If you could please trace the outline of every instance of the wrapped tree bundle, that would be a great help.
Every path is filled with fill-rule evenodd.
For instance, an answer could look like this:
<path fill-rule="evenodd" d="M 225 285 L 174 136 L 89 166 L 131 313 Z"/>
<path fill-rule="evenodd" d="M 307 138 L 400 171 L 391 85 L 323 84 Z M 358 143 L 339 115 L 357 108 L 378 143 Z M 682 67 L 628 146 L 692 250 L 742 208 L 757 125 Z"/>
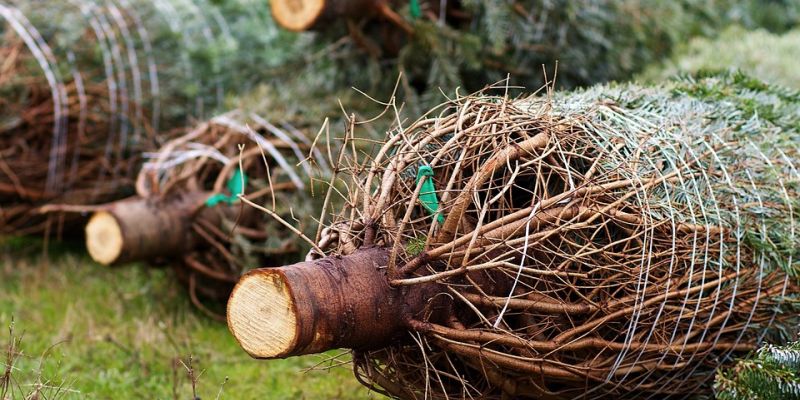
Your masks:
<path fill-rule="evenodd" d="M 312 226 L 310 220 L 299 217 L 311 213 L 313 206 L 308 187 L 311 174 L 328 169 L 324 161 L 313 168 L 310 163 L 297 164 L 311 154 L 311 142 L 298 130 L 278 128 L 259 116 L 232 112 L 217 117 L 168 142 L 155 153 L 144 153 L 147 160 L 136 179 L 137 196 L 99 206 L 86 227 L 86 243 L 89 254 L 97 262 L 107 265 L 133 261 L 169 261 L 177 269 L 178 277 L 188 285 L 192 301 L 203 310 L 213 314 L 201 301 L 208 300 L 218 303 L 226 300 L 235 282 L 251 265 L 281 265 L 299 260 L 303 249 L 295 240 L 295 234 L 280 223 L 291 224 L 297 233 Z M 249 200 L 268 203 L 265 214 L 242 203 L 239 197 L 245 195 Z"/>
<path fill-rule="evenodd" d="M 70 83 L 50 87 L 42 72 L 31 70 L 33 58 L 21 40 L 8 39 L 0 49 L 0 57 L 5 61 L 0 76 L 0 189 L 0 234 L 19 234 L 42 233 L 50 228 L 60 231 L 63 227 L 64 215 L 54 220 L 44 217 L 38 208 L 50 202 L 56 203 L 89 204 L 95 201 L 107 201 L 119 196 L 133 185 L 129 173 L 136 162 L 136 157 L 128 153 L 129 149 L 117 135 L 118 122 L 127 116 L 115 114 L 105 96 L 106 86 L 102 83 L 83 81 L 78 74 Z M 143 145 L 151 140 L 140 131 L 139 143 Z"/>
<path fill-rule="evenodd" d="M 13 1 L 0 5 L 0 187 L 0 234 L 40 233 L 53 223 L 40 214 L 44 205 L 59 205 L 50 211 L 70 210 L 70 205 L 98 204 L 131 195 L 133 191 L 133 178 L 139 167 L 138 153 L 154 149 L 166 140 L 167 132 L 188 122 L 206 118 L 222 106 L 227 96 L 244 90 L 266 77 L 269 67 L 283 62 L 294 42 L 283 37 L 268 17 L 268 10 L 259 2 L 248 0 L 227 1 L 220 5 L 204 2 L 119 0 L 101 1 L 80 0 L 48 3 Z M 60 225 L 66 216 L 61 215 L 57 219 Z"/>
<path fill-rule="evenodd" d="M 798 171 L 798 95 L 737 74 L 645 87 L 633 85 L 600 86 L 577 92 L 515 99 L 484 94 L 456 98 L 408 126 L 394 130 L 372 160 L 355 171 L 344 209 L 330 217 L 308 262 L 250 271 L 236 285 L 228 303 L 228 325 L 243 349 L 256 358 L 276 358 L 319 352 L 338 347 L 353 349 L 356 378 L 377 391 L 398 398 L 670 398 L 711 392 L 715 369 L 767 342 L 779 344 L 793 337 L 798 321 Z"/>
<path fill-rule="evenodd" d="M 696 36 L 713 36 L 726 25 L 739 24 L 749 28 L 761 27 L 777 31 L 784 31 L 800 21 L 800 3 L 794 0 L 732 0 L 663 2 L 631 0 L 570 0 L 448 1 L 422 0 L 400 1 L 372 0 L 270 0 L 272 14 L 279 26 L 292 30 L 314 30 L 318 41 L 331 43 L 330 68 L 346 82 L 364 88 L 393 82 L 399 71 L 406 77 L 410 96 L 421 92 L 425 103 L 440 102 L 439 88 L 462 87 L 469 91 L 479 90 L 485 82 L 496 82 L 511 77 L 511 83 L 529 87 L 539 87 L 543 82 L 543 64 L 552 78 L 557 63 L 557 84 L 564 87 L 584 86 L 609 80 L 627 80 L 646 66 L 669 56 L 675 47 Z M 364 60 L 371 60 L 370 69 L 365 66 Z"/>

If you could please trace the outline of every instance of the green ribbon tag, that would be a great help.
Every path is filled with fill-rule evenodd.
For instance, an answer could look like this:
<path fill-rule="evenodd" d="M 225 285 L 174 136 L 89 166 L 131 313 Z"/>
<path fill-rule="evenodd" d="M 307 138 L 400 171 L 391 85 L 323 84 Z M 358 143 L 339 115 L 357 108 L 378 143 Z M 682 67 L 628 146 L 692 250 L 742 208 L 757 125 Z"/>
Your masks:
<path fill-rule="evenodd" d="M 218 193 L 211 196 L 206 200 L 205 205 L 208 207 L 213 207 L 220 203 L 221 202 L 229 202 L 229 196 L 228 196 L 224 194 Z"/>
<path fill-rule="evenodd" d="M 241 169 L 237 168 L 232 176 L 227 183 L 227 187 L 231 193 L 232 198 L 237 199 L 240 194 L 244 193 L 245 186 L 247 182 L 247 177 Z"/>
<path fill-rule="evenodd" d="M 420 17 L 421 15 L 421 8 L 418 0 L 411 0 L 409 6 L 409 12 L 412 19 L 416 19 Z"/>
<path fill-rule="evenodd" d="M 419 196 L 419 200 L 424 208 L 432 215 L 435 215 L 438 222 L 440 223 L 444 223 L 444 217 L 439 212 L 439 203 L 435 188 L 433 178 L 434 173 L 430 166 L 419 166 L 416 178 L 416 183 L 418 186 L 423 177 L 427 177 L 424 181 L 420 190 Z"/>
<path fill-rule="evenodd" d="M 205 203 L 206 207 L 213 207 L 222 202 L 226 203 L 230 205 L 237 201 L 239 195 L 243 193 L 247 182 L 247 177 L 245 173 L 238 168 L 237 168 L 234 173 L 228 181 L 226 187 L 231 194 L 227 195 L 220 193 L 214 194 L 207 199 Z"/>

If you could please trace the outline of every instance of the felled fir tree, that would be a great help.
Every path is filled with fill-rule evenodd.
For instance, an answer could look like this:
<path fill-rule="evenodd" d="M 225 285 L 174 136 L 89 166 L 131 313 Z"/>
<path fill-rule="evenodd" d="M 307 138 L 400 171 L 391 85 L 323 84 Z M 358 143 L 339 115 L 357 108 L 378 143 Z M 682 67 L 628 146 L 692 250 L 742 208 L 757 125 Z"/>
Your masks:
<path fill-rule="evenodd" d="M 413 96 L 408 103 L 415 107 L 418 101 L 413 94 L 423 94 L 422 100 L 442 100 L 438 89 L 460 87 L 467 91 L 473 91 L 511 76 L 511 83 L 531 88 L 539 87 L 544 81 L 543 64 L 552 79 L 557 61 L 558 85 L 562 87 L 587 86 L 597 82 L 628 79 L 647 65 L 668 56 L 676 46 L 695 36 L 713 36 L 723 27 L 734 23 L 749 27 L 766 27 L 772 30 L 784 30 L 797 21 L 800 2 L 793 0 L 756 1 L 752 0 L 681 1 L 671 2 L 629 0 L 494 0 L 482 1 L 472 0 L 441 2 L 435 0 L 385 1 L 357 0 L 309 0 L 291 2 L 318 12 L 297 13 L 296 18 L 310 18 L 306 23 L 287 26 L 288 0 L 272 0 L 270 4 L 278 25 L 294 30 L 312 30 L 320 33 L 312 40 L 330 45 L 329 56 L 317 66 L 318 72 L 376 94 L 391 90 L 399 72 L 404 73 L 403 89 Z M 349 6 L 360 4 L 359 13 Z"/>
<path fill-rule="evenodd" d="M 227 110 L 227 99 L 249 91 L 259 83 L 296 75 L 291 69 L 278 69 L 308 42 L 275 27 L 265 3 L 257 0 L 231 0 L 213 4 L 210 0 L 153 2 L 141 0 L 49 2 L 45 8 L 38 2 L 11 0 L 0 4 L 0 144 L 2 163 L 0 174 L 0 234 L 31 234 L 68 229 L 75 218 L 47 219 L 40 208 L 45 205 L 58 205 L 54 214 L 71 206 L 105 203 L 132 194 L 132 177 L 140 164 L 139 155 L 164 143 L 172 130 Z"/>
<path fill-rule="evenodd" d="M 621 1 L 573 0 L 481 1 L 469 0 L 463 2 L 463 9 L 472 17 L 465 22 L 449 21 L 444 24 L 422 18 L 416 19 L 415 35 L 401 56 L 401 66 L 425 75 L 431 86 L 451 87 L 457 84 L 470 86 L 471 78 L 479 77 L 486 81 L 498 81 L 511 74 L 515 82 L 535 88 L 543 78 L 542 65 L 548 66 L 552 77 L 554 63 L 558 61 L 558 82 L 566 87 L 583 86 L 602 81 L 626 79 L 646 65 L 669 55 L 675 46 L 694 36 L 714 36 L 719 29 L 732 23 L 753 27 L 782 30 L 796 21 L 800 3 L 793 1 L 753 1 L 743 0 L 699 1 L 691 0 L 671 2 L 625 0 Z"/>

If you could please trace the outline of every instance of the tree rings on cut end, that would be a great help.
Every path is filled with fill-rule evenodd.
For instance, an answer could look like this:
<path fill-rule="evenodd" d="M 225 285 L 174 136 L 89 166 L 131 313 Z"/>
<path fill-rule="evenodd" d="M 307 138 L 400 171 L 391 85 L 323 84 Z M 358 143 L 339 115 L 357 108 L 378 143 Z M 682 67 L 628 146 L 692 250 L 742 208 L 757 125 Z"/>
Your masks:
<path fill-rule="evenodd" d="M 110 212 L 101 211 L 95 213 L 91 218 L 85 228 L 87 250 L 93 260 L 104 265 L 110 265 L 119 259 L 123 248 L 124 242 L 121 226 L 115 217 Z"/>
<path fill-rule="evenodd" d="M 278 358 L 288 356 L 295 348 L 298 336 L 296 310 L 293 297 L 282 273 L 278 271 L 260 271 L 245 275 L 233 291 L 228 302 L 228 326 L 234 336 L 245 351 L 253 357 L 258 358 Z"/>
<path fill-rule="evenodd" d="M 325 10 L 326 4 L 326 0 L 271 0 L 270 3 L 273 16 L 278 24 L 286 29 L 294 31 L 304 31 L 310 29 L 320 18 Z"/>

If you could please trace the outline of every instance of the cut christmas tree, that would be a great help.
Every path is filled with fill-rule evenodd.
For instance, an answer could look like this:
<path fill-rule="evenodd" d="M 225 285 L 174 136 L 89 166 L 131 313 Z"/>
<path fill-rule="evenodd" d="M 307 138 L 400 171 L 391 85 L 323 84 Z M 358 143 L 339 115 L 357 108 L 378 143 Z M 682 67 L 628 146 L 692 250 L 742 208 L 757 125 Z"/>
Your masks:
<path fill-rule="evenodd" d="M 293 233 L 282 224 L 301 222 L 298 232 L 309 228 L 312 221 L 300 217 L 311 213 L 313 199 L 308 189 L 312 175 L 325 176 L 328 167 L 305 135 L 294 128 L 280 129 L 256 114 L 244 115 L 240 112 L 231 112 L 214 118 L 166 144 L 156 152 L 144 154 L 147 160 L 137 178 L 137 196 L 94 207 L 96 211 L 86 226 L 86 244 L 88 252 L 95 261 L 107 265 L 136 261 L 170 261 L 177 269 L 179 278 L 187 283 L 192 301 L 203 310 L 215 315 L 201 300 L 224 301 L 243 272 L 253 265 L 278 265 L 299 260 L 302 248 L 294 239 Z M 268 203 L 265 214 L 243 203 L 239 198 L 245 194 L 250 201 L 263 201 Z M 301 162 L 312 156 L 322 163 Z"/>
<path fill-rule="evenodd" d="M 767 343 L 781 344 L 793 338 L 798 322 L 798 187 L 799 95 L 738 74 L 696 78 L 652 87 L 632 85 L 597 86 L 583 91 L 512 99 L 487 93 L 455 98 L 412 123 L 391 131 L 384 146 L 360 168 L 345 162 L 353 172 L 343 208 L 321 220 L 325 225 L 307 262 L 247 272 L 235 287 L 228 304 L 228 325 L 243 349 L 255 358 L 274 358 L 321 352 L 338 347 L 352 349 L 356 378 L 376 391 L 398 398 L 656 398 L 711 393 L 716 368 Z"/>
<path fill-rule="evenodd" d="M 101 203 L 133 195 L 133 180 L 141 162 L 139 154 L 165 143 L 171 130 L 207 118 L 222 109 L 227 96 L 247 90 L 272 73 L 271 67 L 284 63 L 299 41 L 276 29 L 263 3 L 253 0 L 236 0 L 213 4 L 209 2 L 117 0 L 100 3 L 80 0 L 69 2 L 49 2 L 45 8 L 40 2 L 13 1 L 0 4 L 0 234 L 27 234 L 59 230 L 77 214 L 58 214 L 81 206 Z M 50 210 L 58 216 L 46 219 L 41 212 Z"/>
<path fill-rule="evenodd" d="M 543 65 L 552 77 L 557 64 L 559 86 L 568 88 L 615 80 L 627 80 L 648 65 L 668 57 L 674 49 L 693 37 L 714 36 L 723 28 L 732 24 L 739 24 L 745 27 L 784 31 L 800 21 L 800 3 L 794 0 L 732 0 L 663 2 L 631 0 L 518 0 L 512 1 L 358 0 L 270 0 L 272 15 L 278 24 L 288 30 L 314 30 L 314 41 L 328 44 L 331 48 L 326 67 L 344 83 L 377 94 L 402 71 L 405 77 L 411 107 L 420 107 L 414 93 L 422 94 L 423 107 L 440 102 L 440 88 L 464 88 L 468 91 L 478 90 L 484 83 L 501 81 L 511 75 L 511 83 L 531 87 L 542 85 Z"/>

